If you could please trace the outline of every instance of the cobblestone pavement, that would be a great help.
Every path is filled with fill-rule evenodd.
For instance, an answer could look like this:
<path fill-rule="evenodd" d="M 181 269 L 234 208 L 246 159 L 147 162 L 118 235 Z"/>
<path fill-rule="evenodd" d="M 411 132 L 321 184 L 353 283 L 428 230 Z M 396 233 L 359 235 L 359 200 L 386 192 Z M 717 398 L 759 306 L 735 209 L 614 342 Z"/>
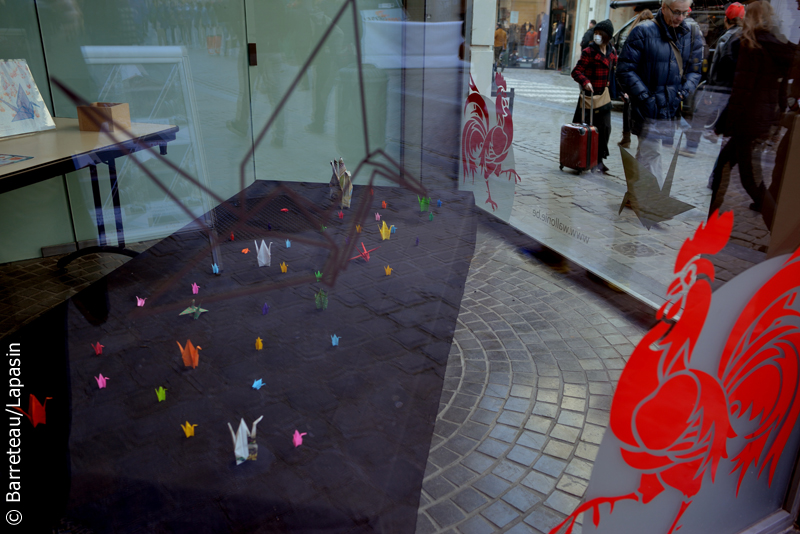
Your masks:
<path fill-rule="evenodd" d="M 580 267 L 569 265 L 567 274 L 557 271 L 524 250 L 537 246 L 513 229 L 485 218 L 479 227 L 477 244 L 451 349 L 444 386 L 421 497 L 417 534 L 438 532 L 487 533 L 491 532 L 546 533 L 578 506 L 589 481 L 594 459 L 606 427 L 614 387 L 631 352 L 651 323 L 653 312 L 633 299 L 592 281 Z"/>
<path fill-rule="evenodd" d="M 630 209 L 618 214 L 619 206 L 627 188 L 622 167 L 620 149 L 615 145 L 621 136 L 622 124 L 620 111 L 612 112 L 612 131 L 607 162 L 612 175 L 580 174 L 565 169 L 559 171 L 560 127 L 572 119 L 577 99 L 577 84 L 568 76 L 553 72 L 522 69 L 506 69 L 505 73 L 510 87 L 519 87 L 514 107 L 514 143 L 516 168 L 523 180 L 517 187 L 510 223 L 549 247 L 654 306 L 661 305 L 671 274 L 678 248 L 706 217 L 711 193 L 706 185 L 721 145 L 702 140 L 696 157 L 678 157 L 672 192 L 672 196 L 696 207 L 648 230 L 644 228 Z M 760 214 L 747 209 L 750 202 L 739 181 L 738 172 L 734 170 L 723 210 L 734 209 L 736 226 L 731 242 L 719 259 L 718 271 L 724 281 L 764 259 L 769 236 Z M 662 147 L 662 163 L 665 174 L 676 147 Z M 774 151 L 766 150 L 764 154 L 764 176 L 770 176 Z M 637 143 L 635 135 L 630 150 L 635 155 Z M 555 228 L 550 223 L 559 221 Z"/>

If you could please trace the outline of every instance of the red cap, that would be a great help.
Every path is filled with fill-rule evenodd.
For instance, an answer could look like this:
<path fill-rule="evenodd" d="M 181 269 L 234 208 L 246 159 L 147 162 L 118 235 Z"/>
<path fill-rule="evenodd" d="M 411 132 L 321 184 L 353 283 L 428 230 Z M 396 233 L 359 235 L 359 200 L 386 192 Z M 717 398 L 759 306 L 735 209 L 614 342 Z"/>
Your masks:
<path fill-rule="evenodd" d="M 744 18 L 745 14 L 745 7 L 740 3 L 734 2 L 727 8 L 725 13 L 727 19 L 732 20 L 739 18 Z"/>

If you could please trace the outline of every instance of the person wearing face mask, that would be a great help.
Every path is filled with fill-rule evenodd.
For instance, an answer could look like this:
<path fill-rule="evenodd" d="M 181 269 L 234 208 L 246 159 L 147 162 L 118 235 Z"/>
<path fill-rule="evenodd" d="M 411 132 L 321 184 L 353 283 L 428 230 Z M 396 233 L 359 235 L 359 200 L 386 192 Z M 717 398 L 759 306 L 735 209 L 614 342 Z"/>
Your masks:
<path fill-rule="evenodd" d="M 605 20 L 596 24 L 593 30 L 592 42 L 582 50 L 581 55 L 571 74 L 573 78 L 582 88 L 584 93 L 588 93 L 593 96 L 587 97 L 581 96 L 572 123 L 580 123 L 583 114 L 587 115 L 591 114 L 591 103 L 588 99 L 594 99 L 594 113 L 592 117 L 592 123 L 598 130 L 598 164 L 593 171 L 606 173 L 609 169 L 602 161 L 609 156 L 608 143 L 611 131 L 611 101 L 609 84 L 610 72 L 614 67 L 618 57 L 613 47 L 609 42 L 615 31 L 610 20 Z M 589 122 L 588 115 L 584 121 Z"/>
<path fill-rule="evenodd" d="M 653 19 L 639 24 L 631 31 L 620 56 L 616 73 L 620 84 L 631 99 L 631 132 L 638 137 L 637 161 L 651 172 L 662 185 L 663 180 L 660 149 L 662 140 L 668 144 L 672 142 L 681 103 L 694 92 L 700 80 L 704 45 L 702 32 L 691 30 L 685 21 L 690 12 L 691 0 L 662 0 L 662 6 Z"/>

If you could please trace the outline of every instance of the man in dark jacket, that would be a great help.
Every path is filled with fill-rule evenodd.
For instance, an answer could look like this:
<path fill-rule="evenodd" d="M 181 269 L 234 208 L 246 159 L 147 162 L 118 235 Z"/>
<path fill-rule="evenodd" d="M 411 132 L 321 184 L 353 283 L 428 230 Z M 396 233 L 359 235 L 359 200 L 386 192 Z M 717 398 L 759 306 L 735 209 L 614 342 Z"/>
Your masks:
<path fill-rule="evenodd" d="M 694 92 L 701 76 L 700 70 L 704 46 L 702 34 L 698 31 L 691 31 L 685 20 L 689 13 L 692 0 L 664 0 L 654 20 L 642 22 L 632 30 L 619 59 L 617 70 L 617 78 L 632 100 L 632 132 L 640 138 L 636 159 L 651 171 L 661 184 L 663 180 L 661 169 L 660 145 L 662 140 L 671 140 L 674 134 L 676 117 L 682 101 Z"/>
<path fill-rule="evenodd" d="M 595 24 L 596 26 L 596 20 L 592 19 L 589 24 L 589 29 L 585 33 L 581 40 L 580 47 L 581 50 L 589 46 L 593 39 Z"/>

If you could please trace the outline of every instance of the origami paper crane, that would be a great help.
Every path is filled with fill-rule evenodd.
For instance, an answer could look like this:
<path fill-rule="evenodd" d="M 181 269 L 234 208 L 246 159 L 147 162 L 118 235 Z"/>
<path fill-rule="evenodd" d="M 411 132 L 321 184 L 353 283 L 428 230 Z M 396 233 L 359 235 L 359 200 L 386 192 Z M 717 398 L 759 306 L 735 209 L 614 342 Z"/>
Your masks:
<path fill-rule="evenodd" d="M 433 212 L 429 212 L 429 221 L 432 221 L 434 217 Z"/>
<path fill-rule="evenodd" d="M 244 254 L 248 254 L 250 250 L 248 249 L 250 248 L 245 248 L 240 251 Z"/>
<path fill-rule="evenodd" d="M 326 292 L 320 289 L 315 295 L 315 303 L 317 309 L 326 309 L 328 305 L 328 298 Z"/>
<path fill-rule="evenodd" d="M 196 368 L 199 362 L 199 355 L 198 351 L 202 350 L 200 346 L 195 347 L 190 340 L 187 340 L 185 348 L 178 341 L 177 343 L 180 349 L 184 365 L 188 367 Z"/>
<path fill-rule="evenodd" d="M 392 234 L 396 233 L 396 227 L 393 225 L 390 227 L 391 233 Z"/>
<path fill-rule="evenodd" d="M 257 339 L 255 343 L 255 346 L 256 350 L 262 350 L 263 348 L 263 340 L 259 337 L 257 337 Z"/>
<path fill-rule="evenodd" d="M 280 265 L 281 271 L 283 273 L 287 273 L 288 267 L 288 265 L 284 262 L 283 261 Z"/>
<path fill-rule="evenodd" d="M 376 221 L 380 221 L 380 217 L 381 217 L 378 211 L 377 213 L 376 211 L 375 215 L 375 219 Z"/>
<path fill-rule="evenodd" d="M 321 225 L 321 231 L 324 232 L 327 228 L 327 226 L 323 225 Z"/>
<path fill-rule="evenodd" d="M 416 241 L 415 245 L 418 246 L 419 244 L 419 239 L 420 238 L 416 237 Z"/>
<path fill-rule="evenodd" d="M 106 383 L 108 379 L 108 377 L 104 377 L 100 372 L 99 376 L 95 377 L 96 380 L 99 388 L 101 389 L 106 388 Z"/>
<path fill-rule="evenodd" d="M 96 355 L 101 355 L 103 351 L 104 346 L 99 343 L 99 341 L 95 344 L 91 344 L 91 345 L 94 350 Z"/>
<path fill-rule="evenodd" d="M 262 379 L 257 379 L 259 380 L 255 380 L 252 386 L 253 389 L 260 390 L 261 386 L 262 388 L 264 384 Z"/>
<path fill-rule="evenodd" d="M 232 231 L 230 235 L 230 241 L 234 241 L 234 232 Z"/>
<path fill-rule="evenodd" d="M 187 420 L 185 424 L 186 425 L 180 425 L 183 430 L 185 434 L 186 438 L 192 437 L 196 434 L 194 428 L 199 425 L 195 424 L 190 424 Z"/>
<path fill-rule="evenodd" d="M 280 211 L 285 213 L 289 211 L 288 208 L 282 208 Z"/>
<path fill-rule="evenodd" d="M 360 233 L 362 228 L 361 225 L 356 225 L 356 229 L 357 233 Z"/>
<path fill-rule="evenodd" d="M 215 274 L 219 274 L 219 268 L 215 262 L 213 265 L 212 263 L 212 273 Z"/>
<path fill-rule="evenodd" d="M 191 314 L 195 320 L 198 319 L 201 314 L 209 311 L 196 305 L 194 298 L 192 301 L 192 305 L 180 313 L 179 315 Z"/>
<path fill-rule="evenodd" d="M 319 282 L 321 280 L 323 273 L 320 271 L 318 271 L 314 273 L 317 281 Z"/>
<path fill-rule="evenodd" d="M 368 250 L 367 251 L 362 241 L 362 247 L 363 251 L 359 253 L 359 255 L 350 259 L 350 261 L 355 260 L 353 259 L 363 258 L 364 260 L 368 262 L 370 258 L 370 254 L 369 253 L 381 247 L 376 247 L 372 249 Z"/>
<path fill-rule="evenodd" d="M 272 229 L 271 227 L 271 223 L 268 223 L 268 230 L 272 231 L 270 230 Z"/>
<path fill-rule="evenodd" d="M 268 314 L 269 310 L 269 305 L 266 303 L 265 303 L 262 308 L 262 315 L 264 315 Z"/>
<path fill-rule="evenodd" d="M 442 201 L 440 198 L 437 202 L 437 207 L 441 207 L 442 205 Z"/>
<path fill-rule="evenodd" d="M 379 226 L 379 232 L 382 238 L 382 240 L 387 240 L 391 237 L 390 236 L 394 227 L 394 225 L 388 228 L 385 221 L 383 221 L 382 226 Z"/>
<path fill-rule="evenodd" d="M 27 413 L 17 406 L 12 406 L 12 408 L 18 411 L 27 417 L 35 429 L 38 424 L 46 424 L 46 405 L 47 401 L 52 399 L 52 397 L 46 397 L 44 404 L 39 402 L 35 395 L 31 394 L 29 397 L 29 404 Z"/>
<path fill-rule="evenodd" d="M 291 246 L 291 241 L 287 239 L 286 242 L 286 248 L 290 248 Z"/>
<path fill-rule="evenodd" d="M 271 266 L 271 247 L 272 243 L 271 241 L 268 247 L 263 239 L 260 246 L 256 240 L 255 245 L 257 253 L 257 259 L 259 267 L 267 266 L 267 267 Z"/>
<path fill-rule="evenodd" d="M 137 303 L 137 307 L 143 307 L 145 304 L 146 298 L 141 298 L 137 296 L 136 295 Z"/>
<path fill-rule="evenodd" d="M 340 157 L 337 162 L 336 160 L 330 162 L 333 172 L 330 182 L 333 191 L 333 186 L 338 185 L 342 193 L 341 202 L 341 208 L 350 208 L 352 196 L 353 187 L 351 175 L 347 170 L 342 158 Z"/>
<path fill-rule="evenodd" d="M 243 418 L 240 421 L 239 427 L 234 434 L 232 426 L 228 423 L 229 429 L 233 440 L 234 450 L 237 466 L 249 460 L 254 462 L 257 458 L 258 447 L 256 441 L 256 425 L 264 418 L 261 416 L 253 422 L 252 430 L 249 430 Z"/>
<path fill-rule="evenodd" d="M 393 269 L 389 266 L 388 265 L 384 267 L 385 272 L 387 276 L 391 275 Z"/>
<path fill-rule="evenodd" d="M 339 211 L 338 214 L 339 219 L 343 219 L 343 211 Z"/>
<path fill-rule="evenodd" d="M 655 224 L 672 218 L 695 207 L 670 196 L 671 188 L 677 162 L 678 150 L 674 154 L 673 159 L 662 186 L 660 185 L 658 179 L 645 167 L 640 164 L 630 152 L 621 148 L 622 159 L 627 185 L 627 189 L 619 209 L 620 215 L 628 202 L 639 220 L 648 230 Z"/>
<path fill-rule="evenodd" d="M 338 346 L 339 344 L 340 337 L 334 334 L 334 335 L 331 336 L 332 344 L 332 346 Z"/>
<path fill-rule="evenodd" d="M 429 209 L 430 201 L 431 199 L 428 197 L 423 197 L 421 199 L 418 195 L 418 200 L 421 212 L 425 211 Z"/>
<path fill-rule="evenodd" d="M 166 389 L 162 387 L 164 386 L 158 386 L 160 387 L 155 390 L 156 391 L 158 402 L 161 402 L 165 400 L 166 396 Z"/>
<path fill-rule="evenodd" d="M 196 283 L 192 283 L 192 290 L 193 294 L 197 295 L 200 287 Z"/>
<path fill-rule="evenodd" d="M 387 203 L 384 201 L 382 201 L 382 209 L 386 209 L 387 207 Z"/>
<path fill-rule="evenodd" d="M 296 448 L 303 444 L 303 440 L 302 437 L 308 434 L 306 433 L 301 433 L 300 434 L 298 430 L 295 430 L 294 434 L 292 439 L 294 447 Z"/>

